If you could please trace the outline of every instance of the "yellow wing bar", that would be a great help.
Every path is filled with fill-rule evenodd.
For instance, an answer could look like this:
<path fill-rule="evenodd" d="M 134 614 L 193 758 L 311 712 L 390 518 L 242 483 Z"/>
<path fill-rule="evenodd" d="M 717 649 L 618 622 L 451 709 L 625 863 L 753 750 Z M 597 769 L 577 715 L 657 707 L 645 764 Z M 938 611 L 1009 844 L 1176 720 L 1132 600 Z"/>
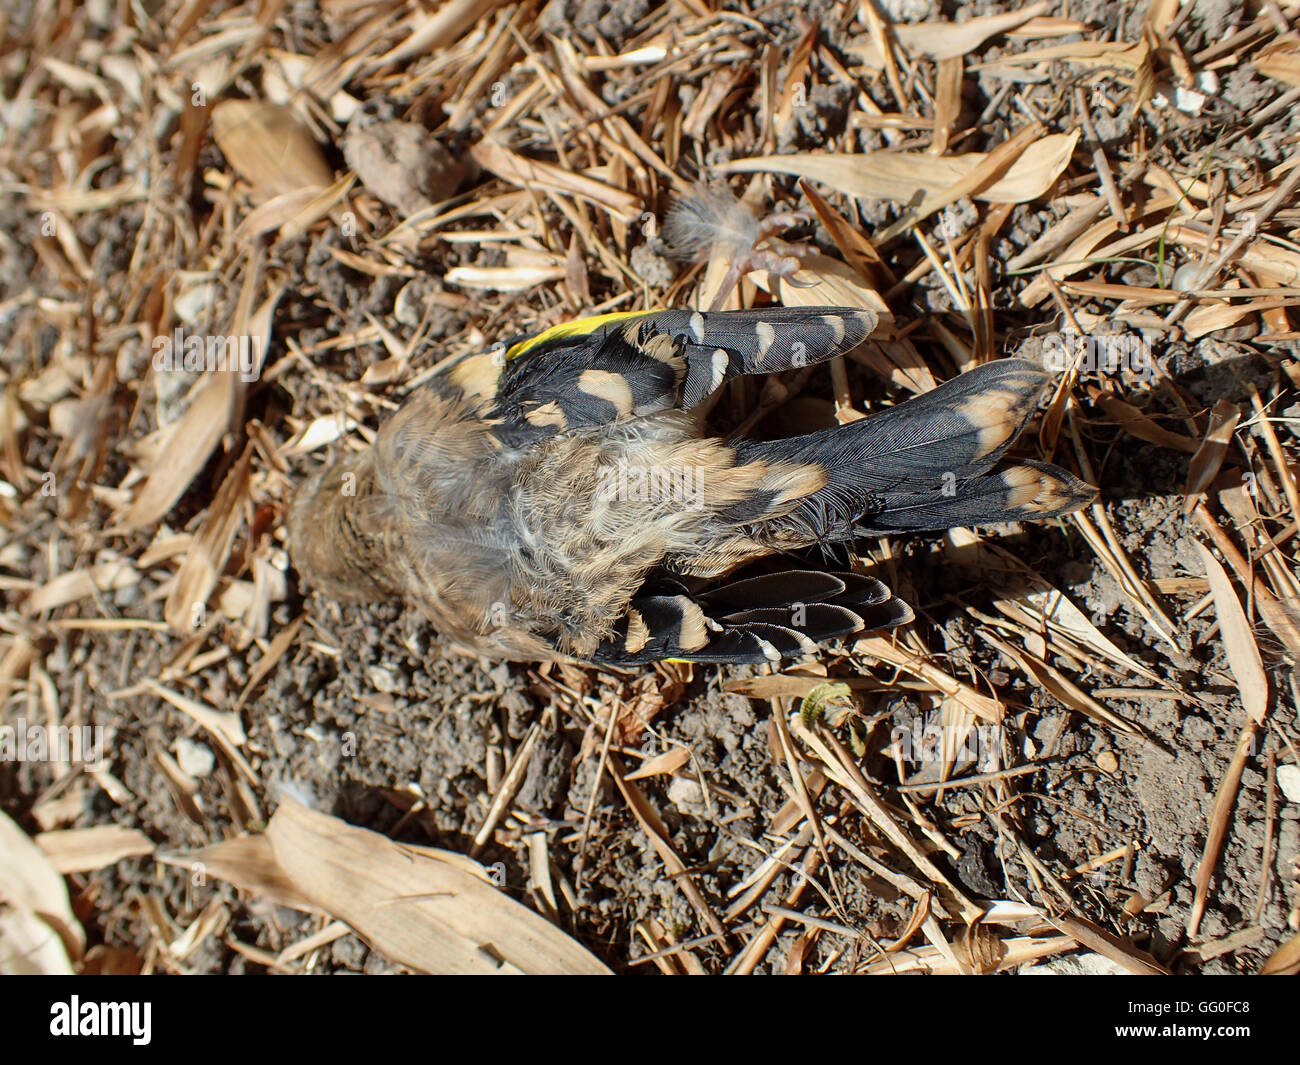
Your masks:
<path fill-rule="evenodd" d="M 533 336 L 520 341 L 509 348 L 505 354 L 508 361 L 526 353 L 530 350 L 553 340 L 566 337 L 588 335 L 607 323 L 642 317 L 660 312 L 656 310 L 645 311 L 615 312 L 561 323 Z"/>

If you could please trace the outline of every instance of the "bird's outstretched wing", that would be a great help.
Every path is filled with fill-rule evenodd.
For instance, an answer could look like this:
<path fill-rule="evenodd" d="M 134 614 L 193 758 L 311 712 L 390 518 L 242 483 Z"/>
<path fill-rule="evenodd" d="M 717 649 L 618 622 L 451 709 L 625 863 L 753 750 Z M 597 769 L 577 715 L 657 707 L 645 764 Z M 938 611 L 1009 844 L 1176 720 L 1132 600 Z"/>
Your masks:
<path fill-rule="evenodd" d="M 499 435 L 518 445 L 538 440 L 563 430 L 611 423 L 619 419 L 675 409 L 691 410 L 713 394 L 729 376 L 775 372 L 816 364 L 855 348 L 875 330 L 878 317 L 871 310 L 830 307 L 779 307 L 715 313 L 679 310 L 611 314 L 564 323 L 494 353 L 479 355 L 452 369 L 452 380 L 474 394 L 485 416 L 500 426 Z"/>
<path fill-rule="evenodd" d="M 666 659 L 710 663 L 750 664 L 801 658 L 831 640 L 891 628 L 912 621 L 913 611 L 878 580 L 857 574 L 809 570 L 789 570 L 738 580 L 692 595 L 683 587 L 662 586 L 634 597 L 614 634 L 602 644 L 591 660 L 601 664 L 628 667 Z"/>

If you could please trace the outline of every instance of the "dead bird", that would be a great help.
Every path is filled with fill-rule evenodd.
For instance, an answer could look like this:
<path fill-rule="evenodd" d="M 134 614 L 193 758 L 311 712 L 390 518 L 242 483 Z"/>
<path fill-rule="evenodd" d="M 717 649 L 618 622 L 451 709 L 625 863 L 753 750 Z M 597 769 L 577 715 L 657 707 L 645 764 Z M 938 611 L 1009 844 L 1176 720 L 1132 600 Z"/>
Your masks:
<path fill-rule="evenodd" d="M 714 313 L 679 310 L 609 314 L 562 324 L 494 352 L 475 353 L 419 389 L 381 429 L 372 446 L 313 475 L 295 494 L 288 517 L 290 555 L 302 578 L 327 594 L 353 601 L 398 596 L 418 606 L 444 638 L 468 653 L 506 660 L 570 659 L 629 667 L 664 659 L 721 663 L 750 663 L 802 657 L 830 640 L 905 624 L 913 612 L 873 577 L 801 567 L 736 580 L 735 571 L 757 559 L 864 537 L 1059 516 L 1091 502 L 1096 491 L 1062 469 L 1038 462 L 1002 460 L 1032 414 L 1050 376 L 1035 364 L 1011 358 L 985 364 L 924 394 L 851 424 L 784 439 L 722 439 L 704 428 L 705 402 L 733 375 L 771 373 L 821 362 L 857 347 L 878 324 L 873 312 L 845 307 L 773 307 Z"/>

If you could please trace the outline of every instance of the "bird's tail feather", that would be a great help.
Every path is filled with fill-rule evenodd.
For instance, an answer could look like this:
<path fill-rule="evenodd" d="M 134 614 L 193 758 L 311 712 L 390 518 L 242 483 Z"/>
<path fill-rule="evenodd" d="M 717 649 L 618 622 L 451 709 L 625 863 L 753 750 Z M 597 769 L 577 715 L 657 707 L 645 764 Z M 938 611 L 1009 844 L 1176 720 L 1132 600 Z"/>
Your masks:
<path fill-rule="evenodd" d="M 1037 462 L 1005 463 L 1001 458 L 1023 430 L 1050 378 L 1045 371 L 1025 360 L 1005 359 L 969 371 L 929 392 L 859 422 L 795 438 L 739 444 L 742 461 L 787 462 L 819 465 L 826 473 L 826 485 L 802 499 L 793 511 L 753 524 L 752 535 L 778 546 L 792 546 L 902 530 L 919 531 L 1018 520 L 1039 520 L 1067 513 L 1091 501 L 1096 490 L 1059 468 Z"/>
<path fill-rule="evenodd" d="M 1068 513 L 1088 504 L 1096 495 L 1095 489 L 1059 467 L 1029 460 L 1019 463 L 1005 463 L 987 473 L 941 486 L 939 490 L 890 493 L 880 498 L 874 513 L 865 513 L 855 529 L 860 535 L 882 535 L 892 532 L 934 530 L 1025 520 L 1045 520 Z"/>

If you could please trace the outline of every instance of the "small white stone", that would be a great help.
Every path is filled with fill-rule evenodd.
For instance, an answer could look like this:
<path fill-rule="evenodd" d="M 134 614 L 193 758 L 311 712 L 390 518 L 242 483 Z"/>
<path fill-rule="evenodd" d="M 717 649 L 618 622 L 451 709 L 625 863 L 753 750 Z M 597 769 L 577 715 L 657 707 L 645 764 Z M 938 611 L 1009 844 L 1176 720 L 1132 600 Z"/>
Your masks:
<path fill-rule="evenodd" d="M 1199 114 L 1207 98 L 1203 93 L 1179 87 L 1175 91 L 1175 107 L 1184 113 L 1191 115 Z"/>
<path fill-rule="evenodd" d="M 669 800 L 676 806 L 685 813 L 700 814 L 706 812 L 702 787 L 698 782 L 684 777 L 677 777 L 670 783 L 667 793 Z"/>
<path fill-rule="evenodd" d="M 195 778 L 206 778 L 215 768 L 215 757 L 210 749 L 205 745 L 185 738 L 181 738 L 176 741 L 175 750 L 177 763 L 186 774 Z"/>
<path fill-rule="evenodd" d="M 381 692 L 392 694 L 401 690 L 401 685 L 391 670 L 383 667 L 372 665 L 367 670 L 369 680 L 374 688 Z"/>
<path fill-rule="evenodd" d="M 1196 283 L 1198 275 L 1203 267 L 1199 260 L 1185 263 L 1177 268 L 1172 276 L 1171 287 L 1176 291 L 1191 291 Z"/>
<path fill-rule="evenodd" d="M 1290 764 L 1277 767 L 1276 778 L 1279 788 L 1289 802 L 1300 804 L 1300 767 Z"/>
<path fill-rule="evenodd" d="M 183 288 L 174 300 L 173 309 L 178 319 L 184 324 L 196 327 L 202 325 L 210 309 L 218 301 L 219 291 L 215 282 L 200 277 Z"/>

